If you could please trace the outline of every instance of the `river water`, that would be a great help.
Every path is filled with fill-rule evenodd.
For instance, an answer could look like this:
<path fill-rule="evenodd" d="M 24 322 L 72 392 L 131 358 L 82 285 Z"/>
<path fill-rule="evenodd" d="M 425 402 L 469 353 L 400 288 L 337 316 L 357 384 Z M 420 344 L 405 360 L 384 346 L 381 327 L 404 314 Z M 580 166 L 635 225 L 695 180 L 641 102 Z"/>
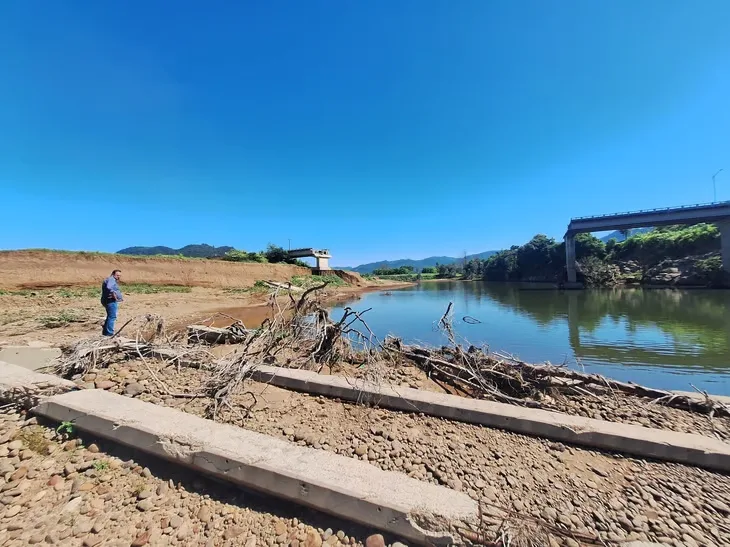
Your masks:
<path fill-rule="evenodd" d="M 468 343 L 479 345 L 487 344 L 491 350 L 508 352 L 528 362 L 566 363 L 570 367 L 664 389 L 692 390 L 692 385 L 714 394 L 730 395 L 730 291 L 714 290 L 667 290 L 617 289 L 575 291 L 537 290 L 518 285 L 455 281 L 451 282 L 424 282 L 416 286 L 393 291 L 369 293 L 346 305 L 358 310 L 373 308 L 362 317 L 380 338 L 392 333 L 407 341 L 433 345 L 445 343 L 445 338 L 435 326 L 450 301 L 454 303 L 454 324 L 459 335 Z M 333 309 L 333 319 L 341 315 L 341 306 Z"/>

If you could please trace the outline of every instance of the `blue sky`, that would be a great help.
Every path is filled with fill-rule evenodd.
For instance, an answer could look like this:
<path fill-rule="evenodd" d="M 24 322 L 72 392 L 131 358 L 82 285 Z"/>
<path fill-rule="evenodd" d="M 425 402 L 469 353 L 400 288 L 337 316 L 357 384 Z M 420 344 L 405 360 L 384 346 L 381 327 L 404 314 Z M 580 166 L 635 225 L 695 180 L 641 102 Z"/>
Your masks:
<path fill-rule="evenodd" d="M 472 253 L 522 243 L 538 232 L 561 238 L 571 216 L 712 201 L 712 173 L 725 167 L 717 178 L 718 199 L 730 199 L 730 2 L 661 0 L 597 2 L 583 0 L 495 2 L 480 0 L 218 2 L 3 2 L 0 7 L 0 178 L 1 197 L 0 249 L 37 247 L 113 251 L 129 245 L 182 245 L 201 242 L 257 250 L 269 243 L 330 247 L 336 264 L 353 265 L 374 260 Z"/>

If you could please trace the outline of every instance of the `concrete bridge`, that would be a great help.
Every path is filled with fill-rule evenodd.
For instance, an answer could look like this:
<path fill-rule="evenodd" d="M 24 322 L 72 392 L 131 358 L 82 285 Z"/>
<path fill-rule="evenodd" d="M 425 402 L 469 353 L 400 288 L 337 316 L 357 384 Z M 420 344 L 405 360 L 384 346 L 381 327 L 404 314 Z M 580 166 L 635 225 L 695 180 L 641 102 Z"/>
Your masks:
<path fill-rule="evenodd" d="M 568 282 L 576 283 L 575 236 L 580 233 L 630 229 L 642 227 L 652 227 L 682 224 L 712 223 L 717 225 L 720 230 L 721 238 L 721 249 L 723 268 L 730 273 L 730 201 L 693 205 L 587 217 L 580 217 L 571 219 L 565 237 L 566 258 Z"/>
<path fill-rule="evenodd" d="M 315 271 L 327 271 L 331 270 L 329 263 L 331 256 L 328 249 L 301 248 L 301 249 L 288 250 L 288 255 L 293 258 L 297 258 L 314 257 L 316 260 L 316 264 Z"/>

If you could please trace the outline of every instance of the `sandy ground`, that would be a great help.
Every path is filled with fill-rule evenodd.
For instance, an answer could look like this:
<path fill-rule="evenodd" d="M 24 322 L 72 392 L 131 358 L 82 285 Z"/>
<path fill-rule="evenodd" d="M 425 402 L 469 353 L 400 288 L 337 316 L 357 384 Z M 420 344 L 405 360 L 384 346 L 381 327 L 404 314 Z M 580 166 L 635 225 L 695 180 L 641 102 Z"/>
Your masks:
<path fill-rule="evenodd" d="M 105 312 L 97 296 L 65 297 L 54 291 L 41 290 L 36 293 L 22 296 L 0 294 L 0 346 L 15 345 L 41 345 L 56 346 L 99 333 L 105 318 Z M 163 316 L 171 328 L 182 328 L 190 324 L 203 322 L 218 313 L 226 314 L 218 317 L 217 325 L 230 324 L 233 318 L 241 320 L 247 327 L 257 327 L 270 313 L 266 294 L 246 292 L 232 292 L 224 289 L 193 287 L 186 293 L 126 294 L 118 312 L 117 328 L 121 327 L 127 320 L 143 314 L 154 314 Z M 321 291 L 321 297 L 328 303 L 353 300 L 366 291 L 393 288 L 393 285 L 366 285 L 359 287 L 338 287 Z M 60 316 L 71 317 L 73 321 L 55 322 L 51 320 Z M 400 283 L 397 287 L 409 286 Z"/>
<path fill-rule="evenodd" d="M 227 288 L 252 286 L 256 280 L 288 281 L 292 276 L 310 274 L 310 269 L 284 264 L 235 263 L 216 260 L 124 256 L 111 254 L 49 251 L 0 251 L 0 289 L 34 288 L 97 285 L 115 269 L 121 269 L 125 282 Z"/>

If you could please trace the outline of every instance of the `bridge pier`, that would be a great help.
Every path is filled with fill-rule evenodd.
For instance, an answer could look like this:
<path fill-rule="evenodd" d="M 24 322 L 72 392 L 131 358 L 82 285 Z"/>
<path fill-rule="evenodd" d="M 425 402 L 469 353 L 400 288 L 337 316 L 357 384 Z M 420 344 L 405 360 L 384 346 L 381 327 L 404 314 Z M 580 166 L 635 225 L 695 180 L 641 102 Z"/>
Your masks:
<path fill-rule="evenodd" d="M 320 271 L 327 271 L 331 270 L 330 266 L 329 265 L 329 257 L 317 256 L 315 256 L 316 262 L 316 269 Z"/>
<path fill-rule="evenodd" d="M 565 243 L 567 275 L 567 281 L 570 283 L 577 283 L 576 265 L 575 242 L 575 235 L 571 233 L 566 233 L 564 241 Z"/>
<path fill-rule="evenodd" d="M 717 223 L 717 225 L 720 231 L 721 256 L 723 269 L 730 274 L 730 222 Z"/>

